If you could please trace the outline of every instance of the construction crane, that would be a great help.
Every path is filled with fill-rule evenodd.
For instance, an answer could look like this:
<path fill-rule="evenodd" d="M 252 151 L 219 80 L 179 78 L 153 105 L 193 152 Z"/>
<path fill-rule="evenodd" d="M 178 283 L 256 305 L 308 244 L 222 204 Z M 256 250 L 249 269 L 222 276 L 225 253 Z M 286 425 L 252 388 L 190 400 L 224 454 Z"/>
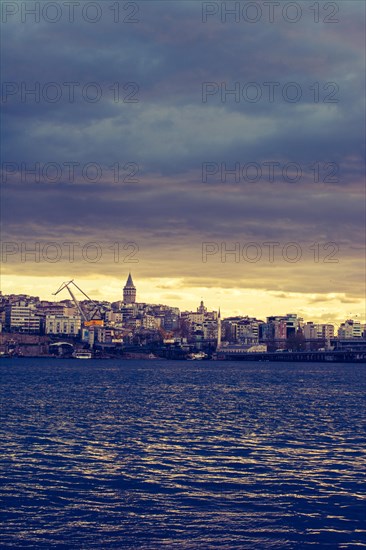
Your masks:
<path fill-rule="evenodd" d="M 84 322 L 88 322 L 93 319 L 94 315 L 99 309 L 99 305 L 90 298 L 72 279 L 71 281 L 62 283 L 61 287 L 52 295 L 56 295 L 60 292 L 66 287 L 74 303 L 82 318 Z M 91 304 L 95 306 L 93 310 L 87 314 L 84 311 L 70 288 L 71 283 L 75 287 L 88 299 Z"/>

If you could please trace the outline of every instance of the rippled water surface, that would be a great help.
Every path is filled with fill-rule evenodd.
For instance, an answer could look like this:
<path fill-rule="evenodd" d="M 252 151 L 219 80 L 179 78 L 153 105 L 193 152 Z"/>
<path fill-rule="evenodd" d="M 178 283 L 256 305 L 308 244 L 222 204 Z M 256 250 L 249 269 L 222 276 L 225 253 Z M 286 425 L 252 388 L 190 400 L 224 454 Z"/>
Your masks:
<path fill-rule="evenodd" d="M 365 548 L 365 451 L 364 424 L 365 365 L 325 365 L 321 364 L 143 361 L 89 361 L 46 359 L 2 359 L 0 365 L 2 389 L 1 455 L 2 547 L 25 548 L 46 548 L 221 549 Z"/>

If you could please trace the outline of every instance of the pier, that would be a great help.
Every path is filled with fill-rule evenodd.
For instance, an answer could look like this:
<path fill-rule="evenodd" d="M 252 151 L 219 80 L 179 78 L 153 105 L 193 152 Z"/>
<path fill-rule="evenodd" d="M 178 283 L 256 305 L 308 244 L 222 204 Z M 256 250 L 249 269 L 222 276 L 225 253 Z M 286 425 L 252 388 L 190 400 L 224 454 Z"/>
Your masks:
<path fill-rule="evenodd" d="M 234 361 L 259 361 L 282 362 L 329 362 L 356 363 L 362 363 L 366 364 L 366 350 L 362 350 L 352 351 L 348 350 L 340 351 L 318 351 L 312 352 L 308 351 L 296 352 L 259 352 L 253 353 L 243 352 L 225 353 L 224 349 L 218 352 L 217 358 L 221 360 Z"/>

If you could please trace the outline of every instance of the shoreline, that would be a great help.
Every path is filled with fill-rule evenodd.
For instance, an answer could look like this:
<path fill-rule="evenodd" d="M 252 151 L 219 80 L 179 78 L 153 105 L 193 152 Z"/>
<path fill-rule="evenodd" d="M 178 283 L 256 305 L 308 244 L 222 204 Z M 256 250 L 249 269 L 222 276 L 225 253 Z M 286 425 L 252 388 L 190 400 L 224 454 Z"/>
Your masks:
<path fill-rule="evenodd" d="M 172 357 L 152 356 L 146 353 L 126 353 L 126 355 L 104 356 L 93 356 L 89 358 L 79 358 L 71 356 L 59 356 L 52 354 L 26 355 L 5 354 L 0 355 L 0 359 L 45 359 L 62 360 L 89 361 L 108 361 L 112 360 L 129 361 L 133 360 L 154 361 L 167 361 L 167 360 L 180 362 L 184 361 L 205 362 L 256 362 L 275 363 L 282 362 L 305 363 L 323 363 L 327 364 L 340 363 L 366 364 L 366 350 L 360 351 L 336 352 L 293 352 L 284 354 L 280 354 L 269 352 L 265 353 L 229 354 L 226 356 L 209 357 L 202 359 L 190 359 L 187 357 Z"/>

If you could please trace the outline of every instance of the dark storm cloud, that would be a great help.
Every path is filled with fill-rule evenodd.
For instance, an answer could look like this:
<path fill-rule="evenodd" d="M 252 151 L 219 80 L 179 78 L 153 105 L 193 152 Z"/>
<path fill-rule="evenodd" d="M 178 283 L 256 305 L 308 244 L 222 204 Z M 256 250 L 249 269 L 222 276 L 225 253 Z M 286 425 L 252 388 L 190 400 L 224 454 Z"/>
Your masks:
<path fill-rule="evenodd" d="M 362 224 L 364 213 L 360 195 L 344 195 L 343 190 L 323 187 L 319 190 L 304 185 L 299 188 L 293 187 L 291 194 L 287 185 L 254 185 L 241 188 L 222 185 L 209 189 L 204 185 L 199 192 L 195 184 L 186 185 L 185 188 L 172 184 L 168 187 L 162 187 L 101 185 L 32 185 L 7 186 L 7 200 L 8 208 L 4 213 L 4 223 L 10 234 L 19 230 L 18 236 L 23 238 L 28 234 L 26 229 L 30 224 L 39 238 L 48 226 L 51 233 L 61 227 L 70 237 L 81 229 L 89 234 L 111 234 L 114 230 L 129 231 L 136 235 L 146 233 L 159 240 L 159 244 L 177 239 L 184 242 L 187 238 L 198 240 L 202 238 L 239 240 L 243 238 L 250 239 L 284 239 L 290 235 L 292 240 L 309 241 L 313 239 L 339 240 L 354 248 L 354 253 L 358 255 L 364 235 L 358 230 Z M 20 193 L 23 200 L 19 201 Z"/>
<path fill-rule="evenodd" d="M 19 101 L 19 94 L 9 97 L 5 107 L 4 128 L 10 130 L 3 155 L 6 160 L 60 162 L 71 161 L 111 163 L 134 159 L 150 173 L 177 174 L 196 169 L 205 161 L 226 162 L 286 159 L 297 162 L 313 162 L 319 158 L 344 164 L 346 155 L 361 155 L 362 120 L 359 116 L 363 97 L 362 78 L 363 57 L 354 41 L 342 41 L 346 35 L 361 36 L 362 21 L 350 16 L 357 6 L 348 4 L 343 15 L 345 21 L 335 25 L 314 24 L 308 17 L 292 25 L 280 20 L 277 24 L 259 23 L 253 25 L 223 24 L 218 20 L 201 21 L 201 5 L 175 3 L 143 2 L 140 7 L 140 22 L 132 25 L 111 25 L 106 18 L 96 24 L 87 24 L 79 15 L 74 24 L 61 21 L 51 26 L 45 22 L 6 27 L 8 48 L 4 71 L 4 81 L 23 83 L 31 89 L 35 82 L 55 82 L 63 91 L 59 102 L 33 102 L 30 95 L 25 102 Z M 202 83 L 207 82 L 222 82 L 231 90 L 235 83 L 255 82 L 267 94 L 263 82 L 278 82 L 274 103 L 265 100 L 254 103 L 242 99 L 237 103 L 230 95 L 224 104 L 219 93 L 202 104 Z M 117 81 L 122 84 L 135 81 L 139 87 L 138 104 L 114 103 L 111 87 Z M 320 102 L 315 104 L 310 85 L 334 82 L 340 89 L 335 95 L 337 103 L 322 103 L 329 90 L 320 90 Z M 303 92 L 298 104 L 283 101 L 281 90 L 287 82 L 296 82 Z M 95 81 L 103 91 L 98 103 L 87 103 L 81 96 L 82 86 Z M 68 103 L 66 82 L 79 82 L 74 103 Z M 344 183 L 348 183 L 348 174 L 344 165 Z"/>

